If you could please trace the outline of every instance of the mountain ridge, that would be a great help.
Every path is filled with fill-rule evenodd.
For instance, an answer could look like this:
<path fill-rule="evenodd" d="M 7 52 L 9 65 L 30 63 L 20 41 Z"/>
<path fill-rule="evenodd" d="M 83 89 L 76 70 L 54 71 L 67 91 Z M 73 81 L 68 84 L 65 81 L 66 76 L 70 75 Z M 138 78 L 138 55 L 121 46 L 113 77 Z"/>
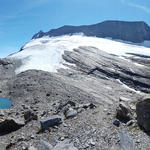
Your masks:
<path fill-rule="evenodd" d="M 109 20 L 111 21 L 106 21 L 99 23 L 91 25 L 84 25 L 78 26 L 66 25 L 56 29 L 53 29 L 47 32 L 40 31 L 33 36 L 32 39 L 35 39 L 40 38 L 44 36 L 54 37 L 56 36 L 69 35 L 67 34 L 72 35 L 78 33 L 82 33 L 87 36 L 94 36 L 104 38 L 109 37 L 113 39 L 118 39 L 126 41 L 128 41 L 136 43 L 141 43 L 147 40 L 150 40 L 150 29 L 149 25 L 142 21 L 137 21 L 131 22 L 127 21 L 123 21 Z"/>

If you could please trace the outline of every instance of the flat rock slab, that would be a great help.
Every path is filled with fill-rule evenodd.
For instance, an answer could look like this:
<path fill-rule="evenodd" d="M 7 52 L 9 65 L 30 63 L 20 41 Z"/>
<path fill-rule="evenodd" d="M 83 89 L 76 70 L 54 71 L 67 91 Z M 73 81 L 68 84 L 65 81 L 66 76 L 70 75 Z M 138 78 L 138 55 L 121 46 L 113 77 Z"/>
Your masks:
<path fill-rule="evenodd" d="M 136 150 L 135 144 L 133 140 L 127 133 L 123 131 L 119 131 L 120 139 L 120 149 L 123 150 Z"/>
<path fill-rule="evenodd" d="M 53 146 L 49 143 L 45 141 L 41 140 L 40 142 L 40 146 L 38 150 L 52 150 L 53 148 Z"/>
<path fill-rule="evenodd" d="M 49 118 L 42 119 L 40 122 L 41 126 L 41 130 L 45 130 L 51 127 L 57 126 L 61 124 L 62 122 L 62 118 L 60 116 L 56 115 L 53 116 Z"/>

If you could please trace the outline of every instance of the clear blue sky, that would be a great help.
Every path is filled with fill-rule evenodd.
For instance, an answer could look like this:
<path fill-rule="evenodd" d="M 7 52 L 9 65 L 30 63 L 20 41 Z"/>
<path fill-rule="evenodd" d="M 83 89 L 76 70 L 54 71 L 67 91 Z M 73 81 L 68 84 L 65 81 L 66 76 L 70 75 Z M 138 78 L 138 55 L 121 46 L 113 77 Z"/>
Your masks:
<path fill-rule="evenodd" d="M 93 24 L 98 23 L 105 20 L 115 20 L 138 21 L 146 21 L 150 26 L 150 0 L 0 0 L 0 57 L 5 56 L 10 53 L 17 51 L 27 42 L 29 41 L 34 34 L 40 30 L 47 31 L 53 28 L 56 28 L 65 25 L 76 25 Z"/>

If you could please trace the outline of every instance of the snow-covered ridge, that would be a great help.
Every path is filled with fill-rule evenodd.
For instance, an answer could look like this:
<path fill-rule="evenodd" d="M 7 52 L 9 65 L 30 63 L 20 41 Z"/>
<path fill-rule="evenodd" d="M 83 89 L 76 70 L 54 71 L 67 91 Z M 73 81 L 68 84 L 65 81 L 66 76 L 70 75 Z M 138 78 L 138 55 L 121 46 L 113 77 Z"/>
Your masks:
<path fill-rule="evenodd" d="M 60 68 L 64 67 L 63 63 L 65 63 L 63 59 L 62 58 L 62 54 L 66 51 L 71 51 L 75 48 L 77 48 L 80 46 L 88 46 L 97 47 L 97 48 L 106 52 L 120 56 L 124 55 L 128 55 L 125 53 L 134 53 L 148 55 L 150 56 L 150 48 L 146 48 L 148 47 L 134 45 L 120 42 L 121 41 L 115 41 L 108 39 L 93 37 L 88 37 L 81 35 L 71 35 L 73 36 L 65 35 L 67 36 L 51 37 L 44 37 L 32 40 L 24 46 L 22 51 L 20 51 L 17 53 L 7 57 L 10 59 L 21 59 L 23 64 L 21 67 L 16 70 L 16 74 L 26 70 L 31 69 L 35 69 L 47 71 L 51 72 L 55 72 Z"/>

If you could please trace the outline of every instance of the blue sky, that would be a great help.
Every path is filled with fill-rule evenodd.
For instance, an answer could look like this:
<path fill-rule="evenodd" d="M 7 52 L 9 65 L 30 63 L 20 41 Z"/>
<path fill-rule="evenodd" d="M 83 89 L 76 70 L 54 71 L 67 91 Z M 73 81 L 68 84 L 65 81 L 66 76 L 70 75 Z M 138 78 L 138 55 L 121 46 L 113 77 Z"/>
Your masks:
<path fill-rule="evenodd" d="M 29 41 L 34 34 L 40 30 L 47 31 L 53 28 L 56 28 L 65 25 L 75 25 L 94 24 L 106 20 L 115 20 L 138 21 L 146 21 L 150 26 L 150 0 L 0 0 L 0 57 L 2 57 L 19 50 L 25 43 Z"/>

